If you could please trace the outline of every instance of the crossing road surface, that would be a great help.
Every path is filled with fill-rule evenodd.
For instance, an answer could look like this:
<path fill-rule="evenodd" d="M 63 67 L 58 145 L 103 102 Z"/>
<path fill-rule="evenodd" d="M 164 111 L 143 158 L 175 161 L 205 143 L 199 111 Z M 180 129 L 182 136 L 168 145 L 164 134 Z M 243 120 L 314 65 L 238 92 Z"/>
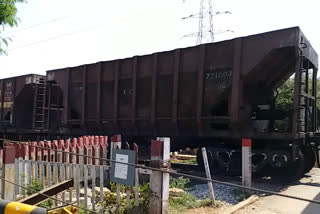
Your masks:
<path fill-rule="evenodd" d="M 264 214 L 320 214 L 320 204 L 316 204 L 282 197 L 276 196 L 268 196 L 258 200 L 258 201 L 236 212 L 236 214 L 251 214 L 255 213 Z M 281 193 L 320 201 L 320 168 L 313 168 L 306 176 L 296 183 L 292 184 L 287 188 L 281 192 Z"/>

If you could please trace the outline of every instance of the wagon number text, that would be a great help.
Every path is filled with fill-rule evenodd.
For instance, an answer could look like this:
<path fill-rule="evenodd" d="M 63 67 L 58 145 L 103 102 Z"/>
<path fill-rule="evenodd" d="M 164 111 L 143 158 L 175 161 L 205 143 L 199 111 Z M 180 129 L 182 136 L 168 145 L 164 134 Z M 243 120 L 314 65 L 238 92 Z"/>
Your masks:
<path fill-rule="evenodd" d="M 206 76 L 206 78 L 207 80 L 218 79 L 229 77 L 233 76 L 232 75 L 232 70 L 227 70 L 229 71 L 222 71 L 210 73 L 205 74 Z"/>

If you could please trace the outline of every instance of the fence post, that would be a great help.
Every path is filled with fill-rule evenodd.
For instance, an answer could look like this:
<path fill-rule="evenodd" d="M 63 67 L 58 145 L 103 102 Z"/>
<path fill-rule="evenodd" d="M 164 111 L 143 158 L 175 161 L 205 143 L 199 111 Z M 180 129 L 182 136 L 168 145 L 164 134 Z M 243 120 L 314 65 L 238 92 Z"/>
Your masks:
<path fill-rule="evenodd" d="M 50 187 L 51 185 L 51 141 L 46 141 L 47 153 L 47 164 L 46 162 L 47 166 L 46 168 L 47 172 L 47 186 Z"/>
<path fill-rule="evenodd" d="M 106 158 L 107 160 L 108 156 L 107 156 L 109 144 L 108 143 L 108 136 L 103 136 L 104 140 L 105 151 L 104 152 L 104 158 Z M 109 163 L 105 162 L 106 165 Z"/>
<path fill-rule="evenodd" d="M 20 166 L 20 161 L 19 163 L 20 155 L 20 146 L 22 145 L 18 144 L 14 144 L 15 148 L 15 176 L 14 182 L 18 184 L 20 184 L 19 181 L 19 173 L 21 169 Z M 19 195 L 19 188 L 20 187 L 16 186 L 15 187 L 14 199 L 16 199 L 17 195 Z"/>
<path fill-rule="evenodd" d="M 40 165 L 39 163 L 40 168 L 39 173 L 39 178 L 43 188 L 45 188 L 45 184 L 44 179 L 45 179 L 44 164 L 45 159 L 44 154 L 44 143 L 45 142 L 41 141 L 39 143 L 40 149 L 39 147 L 40 152 L 39 161 Z"/>
<path fill-rule="evenodd" d="M 207 154 L 206 149 L 205 147 L 202 147 L 202 153 L 205 169 L 207 178 L 211 180 L 211 176 L 210 169 L 208 162 Z M 214 193 L 213 186 L 212 182 L 208 182 L 209 191 L 211 199 L 213 205 L 215 205 L 215 197 Z"/>
<path fill-rule="evenodd" d="M 121 149 L 121 135 L 115 135 L 111 137 L 110 154 L 110 159 L 112 159 L 113 148 L 114 149 Z M 116 198 L 117 204 L 120 208 L 120 184 L 117 183 L 116 186 L 117 193 L 116 194 Z M 110 165 L 114 164 L 111 161 Z"/>
<path fill-rule="evenodd" d="M 139 205 L 139 178 L 138 169 L 136 166 L 135 171 L 135 207 L 138 207 Z M 138 147 L 136 143 L 134 143 L 133 146 L 136 156 L 135 156 L 136 158 L 135 163 L 137 167 L 138 161 Z"/>
<path fill-rule="evenodd" d="M 242 182 L 243 186 L 250 187 L 251 187 L 251 152 L 252 140 L 250 139 L 242 139 Z"/>
<path fill-rule="evenodd" d="M 27 178 L 27 182 L 30 186 L 32 183 L 32 175 L 33 177 L 32 164 L 33 157 L 32 155 L 33 151 L 32 146 L 33 148 L 32 144 L 33 143 L 29 141 L 28 144 L 29 160 L 27 166 L 27 174 L 25 175 L 29 176 Z"/>
<path fill-rule="evenodd" d="M 150 190 L 151 192 L 149 208 L 149 213 L 155 214 L 168 213 L 168 208 L 169 186 L 169 177 L 168 173 L 164 173 L 157 171 L 152 171 L 150 178 Z M 167 168 L 170 164 L 169 165 L 170 151 L 170 138 L 156 138 L 159 140 L 151 140 L 151 167 L 156 168 Z"/>
<path fill-rule="evenodd" d="M 15 188 L 14 185 L 5 181 L 6 180 L 11 181 L 9 182 L 14 182 L 15 174 L 15 145 L 9 142 L 5 141 L 3 143 L 3 161 L 2 176 L 5 180 L 1 180 L 1 193 L 2 199 L 13 201 L 14 199 Z"/>
<path fill-rule="evenodd" d="M 126 186 L 126 197 L 127 195 L 126 199 L 127 205 L 126 203 L 127 206 L 128 211 L 130 207 L 130 191 L 129 186 Z M 126 142 L 126 149 L 129 150 L 130 150 L 130 146 L 128 142 Z"/>
<path fill-rule="evenodd" d="M 3 149 L 0 149 L 0 164 L 2 167 L 3 161 Z"/>
<path fill-rule="evenodd" d="M 23 186 L 24 186 L 24 177 L 23 175 L 25 166 L 24 168 L 25 149 L 25 145 L 23 144 L 20 145 L 19 154 L 19 173 L 18 171 L 19 177 L 19 184 Z M 24 189 L 23 190 L 20 186 L 19 188 L 19 194 L 23 195 L 22 194 L 22 193 Z"/>
<path fill-rule="evenodd" d="M 104 162 L 101 158 L 99 162 L 100 163 L 99 170 L 100 170 L 99 174 L 100 188 L 100 199 L 101 203 L 103 201 L 104 193 L 103 189 L 104 185 L 104 165 L 103 167 Z M 100 157 L 103 158 L 104 158 L 104 144 L 103 140 L 104 141 L 103 137 L 100 137 Z"/>
<path fill-rule="evenodd" d="M 70 145 L 69 147 L 71 140 L 69 139 L 68 138 L 65 142 L 65 148 L 64 148 L 66 152 L 65 155 L 66 171 L 66 178 L 70 179 L 68 178 L 70 178 L 70 174 L 69 170 L 70 172 L 69 168 L 71 167 L 69 167 L 70 159 L 69 155 L 70 155 L 69 153 L 70 149 L 69 151 Z"/>

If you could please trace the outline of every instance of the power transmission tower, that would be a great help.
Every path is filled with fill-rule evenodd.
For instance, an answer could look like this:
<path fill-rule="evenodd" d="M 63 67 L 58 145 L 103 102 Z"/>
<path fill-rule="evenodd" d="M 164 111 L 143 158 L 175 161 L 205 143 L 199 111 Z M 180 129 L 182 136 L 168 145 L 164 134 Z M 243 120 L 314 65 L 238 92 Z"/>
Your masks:
<path fill-rule="evenodd" d="M 228 14 L 232 13 L 228 11 L 221 11 L 213 13 L 212 4 L 212 0 L 200 0 L 199 14 L 192 14 L 186 17 L 181 18 L 183 19 L 183 20 L 191 18 L 198 18 L 198 31 L 195 33 L 187 34 L 189 35 L 185 35 L 182 37 L 197 37 L 197 44 L 201 44 L 209 42 L 214 42 L 213 18 L 214 15 Z M 231 30 L 227 30 L 225 32 L 229 31 Z"/>
<path fill-rule="evenodd" d="M 197 40 L 197 44 L 202 44 L 204 39 L 206 39 L 208 32 L 209 34 L 209 42 L 213 42 L 214 41 L 213 24 L 212 5 L 212 1 L 210 0 L 206 0 L 208 4 L 208 8 L 206 12 L 204 6 L 205 0 L 200 0 L 199 19 L 198 33 Z M 207 21 L 208 24 L 208 29 L 205 28 L 207 27 L 204 23 L 204 21 Z"/>

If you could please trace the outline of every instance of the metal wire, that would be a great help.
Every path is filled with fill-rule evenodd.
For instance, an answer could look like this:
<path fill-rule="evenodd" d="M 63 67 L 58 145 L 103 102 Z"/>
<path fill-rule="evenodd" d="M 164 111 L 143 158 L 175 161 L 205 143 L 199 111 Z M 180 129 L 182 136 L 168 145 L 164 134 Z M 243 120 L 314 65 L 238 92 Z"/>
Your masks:
<path fill-rule="evenodd" d="M 40 195 L 44 196 L 49 199 L 59 202 L 78 208 L 79 210 L 81 209 L 89 212 L 96 213 L 98 212 L 94 211 L 93 211 L 86 208 L 83 208 L 77 205 L 63 201 L 50 196 L 49 195 L 38 192 L 37 191 L 30 188 L 28 188 L 14 182 L 12 182 L 0 177 L 0 180 L 2 180 L 6 182 L 22 188 L 26 190 L 30 191 L 34 193 L 36 193 Z"/>
<path fill-rule="evenodd" d="M 173 170 L 155 168 L 142 165 L 138 164 L 126 163 L 113 160 L 105 158 L 91 156 L 89 155 L 85 155 L 72 152 L 64 151 L 57 149 L 53 149 L 49 149 L 53 151 L 61 152 L 78 156 L 87 157 L 100 160 L 103 160 L 107 162 L 124 164 L 130 166 L 132 166 L 136 168 L 139 168 L 168 173 L 172 175 L 182 176 L 202 181 L 210 182 L 224 185 L 238 188 L 255 192 L 258 192 L 268 194 L 276 195 L 282 197 L 304 201 L 313 203 L 318 204 L 320 204 L 320 200 L 313 200 L 285 194 L 279 193 L 273 191 L 265 190 L 257 188 L 252 187 L 248 187 L 232 183 L 213 179 L 209 179 L 204 177 L 196 176 L 188 174 L 176 172 L 172 171 Z M 1 140 L 8 141 L 13 143 L 16 144 L 21 144 L 29 146 L 31 146 L 30 143 L 26 143 L 18 141 L 9 140 L 1 138 L 0 139 Z M 49 148 L 39 146 L 37 145 L 31 145 L 38 148 L 46 149 L 47 150 Z"/>

